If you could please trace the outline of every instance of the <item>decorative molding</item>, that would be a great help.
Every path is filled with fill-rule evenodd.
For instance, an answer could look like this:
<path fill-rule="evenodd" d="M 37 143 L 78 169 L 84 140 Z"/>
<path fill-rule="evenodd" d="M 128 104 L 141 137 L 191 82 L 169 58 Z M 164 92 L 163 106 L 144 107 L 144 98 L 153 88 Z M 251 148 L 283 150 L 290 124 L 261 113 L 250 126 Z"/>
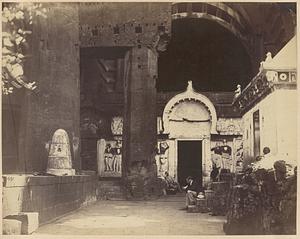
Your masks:
<path fill-rule="evenodd" d="M 211 134 L 217 134 L 216 126 L 217 120 L 217 116 L 215 108 L 212 102 L 205 96 L 201 94 L 196 92 L 193 88 L 192 83 L 193 82 L 189 81 L 188 84 L 186 91 L 175 96 L 168 102 L 164 109 L 163 114 L 163 119 L 164 133 L 168 134 L 169 132 L 170 134 L 169 127 L 169 123 L 171 119 L 170 118 L 171 114 L 175 107 L 176 106 L 181 103 L 187 101 L 195 101 L 200 103 L 205 106 L 205 107 L 208 111 L 210 115 L 210 117 L 209 121 L 211 121 Z"/>
<path fill-rule="evenodd" d="M 281 71 L 267 70 L 261 69 L 260 73 L 252 79 L 252 80 L 248 85 L 242 92 L 242 93 L 235 98 L 232 104 L 243 113 L 249 110 L 252 106 L 261 101 L 264 97 L 272 92 L 277 89 L 296 89 L 297 83 L 296 71 Z"/>

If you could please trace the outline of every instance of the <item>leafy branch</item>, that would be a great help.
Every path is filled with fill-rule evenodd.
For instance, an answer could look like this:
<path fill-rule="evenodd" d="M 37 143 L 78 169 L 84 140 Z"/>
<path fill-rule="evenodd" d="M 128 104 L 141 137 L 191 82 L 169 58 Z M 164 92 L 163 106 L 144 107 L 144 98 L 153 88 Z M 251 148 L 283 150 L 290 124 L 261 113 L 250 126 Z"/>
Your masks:
<path fill-rule="evenodd" d="M 24 64 L 27 58 L 26 51 L 29 47 L 28 42 L 28 37 L 32 32 L 32 28 L 33 20 L 37 17 L 47 18 L 47 11 L 41 4 L 35 3 L 4 3 L 2 11 L 2 78 L 1 82 L 2 92 L 6 95 L 12 93 L 14 88 L 20 88 L 24 87 L 30 90 L 36 89 L 36 82 L 31 82 L 24 76 Z"/>

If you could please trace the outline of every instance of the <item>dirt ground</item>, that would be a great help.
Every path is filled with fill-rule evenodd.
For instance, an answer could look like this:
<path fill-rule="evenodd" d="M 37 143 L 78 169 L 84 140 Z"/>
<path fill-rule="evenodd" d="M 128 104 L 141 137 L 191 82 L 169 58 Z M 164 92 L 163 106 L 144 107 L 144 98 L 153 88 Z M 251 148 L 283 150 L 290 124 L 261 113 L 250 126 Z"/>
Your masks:
<path fill-rule="evenodd" d="M 98 201 L 94 204 L 80 209 L 65 216 L 51 223 L 41 226 L 33 235 L 225 235 L 222 228 L 226 217 L 218 216 L 212 216 L 207 213 L 188 213 L 183 209 L 185 200 L 184 195 L 176 195 L 174 196 L 166 196 L 157 200 L 147 201 Z"/>

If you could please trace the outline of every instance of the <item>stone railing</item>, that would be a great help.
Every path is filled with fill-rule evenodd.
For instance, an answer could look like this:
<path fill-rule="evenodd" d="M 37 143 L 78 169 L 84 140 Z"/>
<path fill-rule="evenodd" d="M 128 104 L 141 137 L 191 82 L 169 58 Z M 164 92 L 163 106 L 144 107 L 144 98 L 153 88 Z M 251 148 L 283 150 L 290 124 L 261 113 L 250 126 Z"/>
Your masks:
<path fill-rule="evenodd" d="M 249 109 L 255 104 L 265 97 L 267 95 L 276 89 L 296 89 L 297 85 L 296 83 L 297 79 L 296 74 L 296 70 L 293 71 L 289 70 L 267 70 L 263 69 L 265 70 L 261 70 L 259 74 L 255 76 L 252 80 L 240 94 L 237 94 L 233 101 L 233 105 L 239 110 L 243 113 Z"/>

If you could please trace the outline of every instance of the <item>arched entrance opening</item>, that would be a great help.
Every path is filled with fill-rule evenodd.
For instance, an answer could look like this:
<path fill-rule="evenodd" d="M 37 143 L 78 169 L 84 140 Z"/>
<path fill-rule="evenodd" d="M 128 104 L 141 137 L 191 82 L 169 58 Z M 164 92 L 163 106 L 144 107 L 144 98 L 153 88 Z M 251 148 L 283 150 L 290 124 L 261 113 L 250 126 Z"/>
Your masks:
<path fill-rule="evenodd" d="M 159 92 L 179 91 L 185 88 L 188 80 L 192 80 L 196 90 L 201 91 L 208 91 L 225 92 L 234 91 L 239 83 L 243 88 L 248 84 L 252 76 L 252 67 L 251 58 L 246 50 L 242 41 L 239 37 L 213 19 L 201 18 L 185 18 L 172 20 L 172 36 L 166 51 L 160 54 L 158 61 L 158 75 L 157 88 Z"/>

